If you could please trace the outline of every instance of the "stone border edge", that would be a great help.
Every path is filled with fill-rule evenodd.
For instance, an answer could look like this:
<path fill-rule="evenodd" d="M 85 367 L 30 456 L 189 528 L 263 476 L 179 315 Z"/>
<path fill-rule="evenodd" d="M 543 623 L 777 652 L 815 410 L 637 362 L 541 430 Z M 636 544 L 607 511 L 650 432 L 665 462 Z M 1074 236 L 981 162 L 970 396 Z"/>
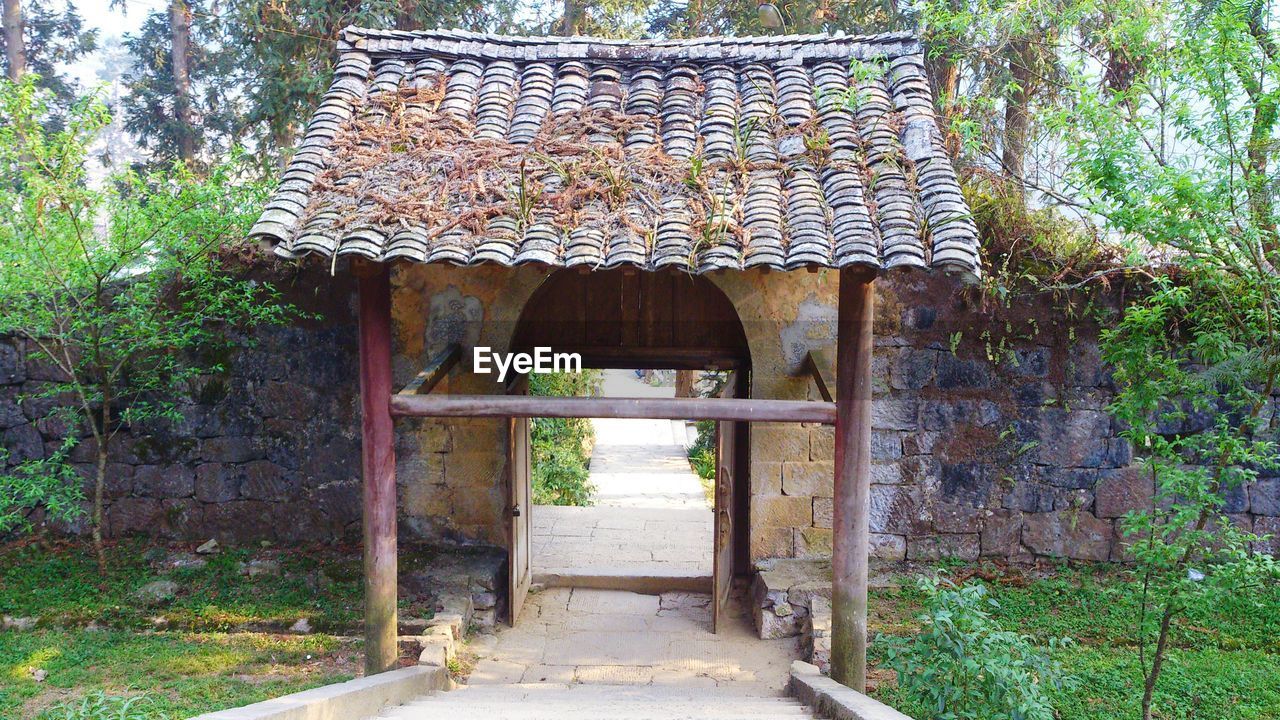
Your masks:
<path fill-rule="evenodd" d="M 359 720 L 376 716 L 389 706 L 400 705 L 422 695 L 435 693 L 450 688 L 449 672 L 444 667 L 414 666 L 324 686 L 245 706 L 198 715 L 190 720 L 331 720 L 338 717 L 347 720 Z"/>
<path fill-rule="evenodd" d="M 799 660 L 792 662 L 789 689 L 792 695 L 815 712 L 819 716 L 833 720 L 913 720 L 909 717 L 882 703 L 822 675 L 817 666 Z"/>

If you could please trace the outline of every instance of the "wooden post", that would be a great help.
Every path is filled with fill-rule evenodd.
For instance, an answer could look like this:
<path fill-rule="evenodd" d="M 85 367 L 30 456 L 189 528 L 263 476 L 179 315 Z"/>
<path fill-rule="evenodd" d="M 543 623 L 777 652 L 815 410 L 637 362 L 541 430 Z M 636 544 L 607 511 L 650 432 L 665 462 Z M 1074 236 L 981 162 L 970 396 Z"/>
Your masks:
<path fill-rule="evenodd" d="M 398 661 L 397 620 L 397 547 L 394 433 L 389 401 L 392 394 L 390 268 L 386 264 L 352 263 L 358 282 L 359 306 L 359 361 L 362 416 L 363 512 L 365 596 L 365 674 L 374 674 L 394 669 Z"/>
<path fill-rule="evenodd" d="M 866 690 L 867 592 L 869 543 L 870 445 L 871 434 L 873 325 L 874 307 L 874 272 L 864 268 L 847 268 L 840 270 L 837 331 L 836 394 L 832 616 L 832 678 L 860 692 Z"/>

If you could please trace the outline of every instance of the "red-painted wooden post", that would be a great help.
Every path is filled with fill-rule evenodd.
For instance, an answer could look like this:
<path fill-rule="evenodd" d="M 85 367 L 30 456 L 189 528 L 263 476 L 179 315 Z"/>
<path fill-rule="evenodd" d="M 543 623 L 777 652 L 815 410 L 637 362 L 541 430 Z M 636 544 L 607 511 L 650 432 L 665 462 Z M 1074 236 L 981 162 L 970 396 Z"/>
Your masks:
<path fill-rule="evenodd" d="M 866 692 L 867 596 L 869 542 L 870 446 L 871 433 L 874 272 L 860 267 L 840 270 L 837 331 L 833 565 L 832 612 L 832 678 L 856 690 Z"/>
<path fill-rule="evenodd" d="M 394 431 L 389 407 L 392 393 L 390 268 L 386 264 L 353 263 L 358 282 L 359 306 L 359 361 L 362 415 L 363 519 L 365 594 L 365 674 L 374 674 L 394 669 L 398 660 L 397 623 L 397 548 Z"/>

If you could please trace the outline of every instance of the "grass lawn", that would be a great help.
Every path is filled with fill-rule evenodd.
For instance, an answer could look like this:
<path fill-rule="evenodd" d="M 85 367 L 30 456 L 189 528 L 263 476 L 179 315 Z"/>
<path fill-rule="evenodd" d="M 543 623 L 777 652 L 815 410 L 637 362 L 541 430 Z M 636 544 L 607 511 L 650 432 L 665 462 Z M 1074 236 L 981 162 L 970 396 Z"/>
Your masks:
<path fill-rule="evenodd" d="M 114 695 L 144 695 L 145 717 L 172 720 L 203 712 L 241 705 L 353 677 L 362 663 L 359 641 L 335 636 L 359 634 L 362 595 L 359 553 L 330 549 L 281 553 L 269 549 L 225 548 L 201 557 L 182 549 L 156 548 L 141 542 L 120 542 L 109 547 L 107 573 L 100 574 L 88 544 L 60 542 L 0 545 L 0 614 L 36 622 L 35 630 L 0 631 L 0 718 L 62 718 L 56 707 L 101 690 Z M 138 589 L 156 580 L 170 580 L 177 586 L 173 597 L 159 602 L 143 601 Z M 292 635 L 281 632 L 304 618 L 318 634 Z M 249 576 L 247 563 L 253 560 L 273 563 L 265 572 Z"/>
<path fill-rule="evenodd" d="M 134 709 L 145 709 L 148 720 L 177 720 L 208 711 L 247 704 L 312 687 L 353 678 L 361 662 L 359 641 L 323 635 L 294 636 L 241 633 L 136 632 L 125 630 L 98 631 L 43 629 L 34 631 L 0 633 L 0 717 L 49 720 L 62 717 L 58 704 L 78 701 L 88 693 L 102 690 L 112 695 L 145 696 Z M 33 669 L 48 673 L 41 683 L 33 677 Z"/>
<path fill-rule="evenodd" d="M 982 568 L 977 571 L 1000 605 L 993 613 L 1006 629 L 1020 631 L 1043 641 L 1053 637 L 1072 637 L 1078 644 L 1060 652 L 1059 659 L 1081 682 L 1075 689 L 1056 695 L 1054 704 L 1063 720 L 1138 720 L 1143 683 L 1130 630 L 1139 610 L 1140 589 L 1122 568 L 1111 566 L 1083 566 L 1033 574 L 1025 571 Z M 1280 717 L 1280 591 L 1274 588 L 1190 614 L 1177 625 L 1156 696 L 1156 717 L 1167 719 L 1250 720 Z M 873 631 L 895 634 L 911 632 L 921 597 L 914 587 L 879 591 L 871 600 Z M 929 716 L 923 709 L 911 707 L 889 681 L 874 691 L 878 698 L 921 720 Z M 975 570 L 954 570 L 960 578 Z M 879 653 L 873 640 L 873 657 Z"/>

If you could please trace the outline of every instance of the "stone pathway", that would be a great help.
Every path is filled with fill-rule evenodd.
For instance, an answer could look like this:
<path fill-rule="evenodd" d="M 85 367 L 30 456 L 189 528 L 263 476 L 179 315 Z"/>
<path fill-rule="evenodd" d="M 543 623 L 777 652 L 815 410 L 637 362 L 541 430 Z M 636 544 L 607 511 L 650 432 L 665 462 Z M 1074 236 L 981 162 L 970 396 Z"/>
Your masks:
<path fill-rule="evenodd" d="M 516 628 L 503 628 L 477 649 L 482 654 L 468 680 L 470 686 L 523 683 L 638 685 L 735 688 L 741 695 L 776 696 L 784 691 L 791 661 L 798 657 L 799 639 L 759 640 L 751 624 L 751 619 L 739 597 L 734 600 L 730 617 L 719 634 L 711 634 L 710 597 L 705 594 L 680 592 L 650 595 L 608 590 L 552 588 L 529 596 Z"/>
<path fill-rule="evenodd" d="M 553 584 L 574 584 L 573 578 L 683 578 L 671 587 L 702 587 L 693 579 L 709 579 L 712 571 L 712 514 L 699 479 L 690 468 L 683 440 L 684 424 L 665 420 L 592 419 L 596 437 L 590 468 L 590 480 L 596 487 L 592 507 L 535 506 L 532 512 L 532 560 L 535 577 Z M 628 370 L 605 371 L 604 395 L 618 397 L 672 397 L 674 388 L 648 386 Z"/>

